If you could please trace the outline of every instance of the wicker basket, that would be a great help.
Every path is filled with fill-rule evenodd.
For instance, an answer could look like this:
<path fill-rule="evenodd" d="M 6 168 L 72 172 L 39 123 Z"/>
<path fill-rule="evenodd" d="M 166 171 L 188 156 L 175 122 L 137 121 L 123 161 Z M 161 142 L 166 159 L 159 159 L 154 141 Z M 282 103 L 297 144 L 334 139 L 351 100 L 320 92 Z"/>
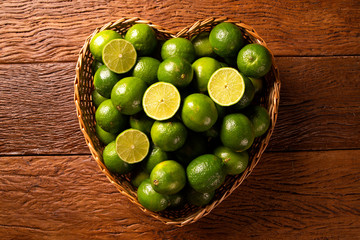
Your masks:
<path fill-rule="evenodd" d="M 107 23 L 102 27 L 95 30 L 86 40 L 84 45 L 80 51 L 76 67 L 75 87 L 75 102 L 77 114 L 82 132 L 93 157 L 99 166 L 101 170 L 115 187 L 132 202 L 138 206 L 142 211 L 167 224 L 179 226 L 183 226 L 195 222 L 204 216 L 208 214 L 234 191 L 250 174 L 259 161 L 262 154 L 267 146 L 273 131 L 277 117 L 280 93 L 280 85 L 279 74 L 272 54 L 273 65 L 271 71 L 264 77 L 266 90 L 259 100 L 261 104 L 267 109 L 270 115 L 271 121 L 270 127 L 266 135 L 256 139 L 253 145 L 249 151 L 250 159 L 248 167 L 242 174 L 235 176 L 227 176 L 224 184 L 217 190 L 213 200 L 210 204 L 204 207 L 197 207 L 190 205 L 186 205 L 183 209 L 175 211 L 166 210 L 162 212 L 157 213 L 146 210 L 137 200 L 136 190 L 130 183 L 131 174 L 123 176 L 113 174 L 108 171 L 102 161 L 102 152 L 104 147 L 95 134 L 95 108 L 92 104 L 91 93 L 93 89 L 93 79 L 91 69 L 93 58 L 89 49 L 89 44 L 93 36 L 100 31 L 107 29 L 115 30 L 123 34 L 133 25 L 137 23 L 144 23 L 150 25 L 155 31 L 159 39 L 167 39 L 175 37 L 183 37 L 189 39 L 200 32 L 209 31 L 216 25 L 222 22 L 230 22 L 236 24 L 242 31 L 248 42 L 254 42 L 266 46 L 265 42 L 256 32 L 253 28 L 239 21 L 234 21 L 227 18 L 210 18 L 196 22 L 190 26 L 183 29 L 179 32 L 175 33 L 149 21 L 137 17 L 135 18 L 123 18 L 116 21 Z"/>

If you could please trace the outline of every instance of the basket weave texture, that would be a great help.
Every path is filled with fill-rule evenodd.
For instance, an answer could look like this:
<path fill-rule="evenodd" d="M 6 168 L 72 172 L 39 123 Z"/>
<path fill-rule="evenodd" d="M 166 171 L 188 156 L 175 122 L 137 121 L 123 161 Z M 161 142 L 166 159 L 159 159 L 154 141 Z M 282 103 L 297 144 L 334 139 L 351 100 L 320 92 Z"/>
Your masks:
<path fill-rule="evenodd" d="M 181 37 L 189 39 L 201 32 L 209 31 L 216 25 L 222 22 L 230 22 L 236 24 L 241 30 L 247 41 L 251 43 L 258 43 L 266 47 L 266 43 L 257 33 L 253 28 L 240 21 L 236 21 L 225 18 L 213 18 L 213 17 L 198 21 L 176 33 L 166 29 L 150 21 L 135 17 L 133 18 L 122 18 L 116 21 L 107 23 L 102 27 L 95 30 L 86 40 L 80 52 L 76 66 L 76 73 L 74 87 L 74 99 L 76 107 L 77 115 L 82 133 L 93 157 L 102 171 L 116 188 L 132 202 L 139 207 L 142 211 L 167 224 L 179 226 L 183 226 L 195 222 L 209 213 L 235 190 L 250 174 L 259 161 L 268 144 L 274 129 L 278 113 L 278 109 L 280 96 L 280 84 L 278 68 L 276 66 L 274 57 L 269 49 L 272 56 L 273 64 L 271 70 L 264 78 L 264 82 L 265 90 L 258 101 L 263 106 L 269 111 L 271 121 L 269 129 L 265 135 L 259 138 L 256 138 L 254 143 L 248 152 L 250 157 L 248 167 L 242 174 L 234 176 L 228 176 L 223 184 L 216 192 L 213 200 L 209 205 L 202 207 L 197 207 L 190 205 L 186 205 L 182 210 L 167 210 L 157 213 L 147 210 L 138 202 L 137 198 L 136 189 L 130 184 L 131 174 L 123 175 L 115 175 L 109 172 L 102 161 L 102 153 L 104 146 L 99 140 L 95 133 L 95 108 L 92 103 L 91 95 L 93 88 L 93 78 L 91 69 L 93 58 L 88 47 L 93 36 L 100 31 L 111 29 L 123 34 L 133 25 L 139 23 L 145 23 L 152 27 L 156 32 L 158 39 L 165 40 L 170 38 Z"/>

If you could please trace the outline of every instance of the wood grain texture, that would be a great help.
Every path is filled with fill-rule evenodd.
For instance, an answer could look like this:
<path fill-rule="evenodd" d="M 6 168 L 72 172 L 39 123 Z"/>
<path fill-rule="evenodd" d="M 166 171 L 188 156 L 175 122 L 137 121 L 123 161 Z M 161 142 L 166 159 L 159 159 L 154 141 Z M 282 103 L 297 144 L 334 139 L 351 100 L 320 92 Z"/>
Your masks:
<path fill-rule="evenodd" d="M 278 57 L 277 62 L 279 67 L 282 84 L 278 122 L 269 145 L 269 151 L 316 150 L 339 149 L 353 149 L 360 148 L 360 131 L 358 126 L 360 121 L 360 57 L 305 57 L 301 58 L 287 57 Z M 73 98 L 73 80 L 75 72 L 73 63 L 43 63 L 41 64 L 4 64 L 0 66 L 0 129 L 0 151 L 1 155 L 56 154 L 88 154 L 89 152 L 82 134 L 79 129 Z"/>
<path fill-rule="evenodd" d="M 9 62 L 33 62 L 74 61 L 84 41 L 95 29 L 110 21 L 129 16 L 138 16 L 152 21 L 166 27 L 178 30 L 199 20 L 212 16 L 216 17 L 223 16 L 243 21 L 256 29 L 276 55 L 360 55 L 360 27 L 358 23 L 360 16 L 360 2 L 351 0 L 323 1 L 313 1 L 309 0 L 297 2 L 287 0 L 277 1 L 237 1 L 231 0 L 215 1 L 193 1 L 187 0 L 179 2 L 174 0 L 154 1 L 147 1 L 135 0 L 123 2 L 115 1 L 97 1 L 93 0 L 85 1 L 59 1 L 55 0 L 45 1 L 10 0 L 0 2 L 0 36 L 0 63 Z"/>
<path fill-rule="evenodd" d="M 109 182 L 89 156 L 49 156 L 27 157 L 0 157 L 0 239 L 140 239 L 246 239 L 252 237 L 259 239 L 356 239 L 360 234 L 360 178 L 358 174 L 360 170 L 359 150 L 343 151 L 276 153 L 266 153 L 253 173 L 235 192 L 210 214 L 191 225 L 180 228 L 165 225 L 143 213 L 115 189 Z"/>

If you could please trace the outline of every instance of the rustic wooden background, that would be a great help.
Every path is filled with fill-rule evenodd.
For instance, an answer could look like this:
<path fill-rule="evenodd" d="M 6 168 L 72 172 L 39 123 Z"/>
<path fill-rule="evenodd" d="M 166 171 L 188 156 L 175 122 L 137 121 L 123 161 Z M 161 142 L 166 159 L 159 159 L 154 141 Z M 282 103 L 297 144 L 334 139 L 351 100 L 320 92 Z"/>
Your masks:
<path fill-rule="evenodd" d="M 208 1 L 183 0 L 144 1 L 140 0 L 112 1 L 2 0 L 0 7 L 0 239 L 249 239 L 360 239 L 360 23 L 360 1 L 354 0 L 253 1 L 212 0 Z M 227 16 L 253 26 L 273 50 L 279 67 L 282 84 L 280 109 L 277 125 L 269 146 L 254 172 L 235 192 L 210 214 L 193 224 L 180 228 L 168 226 L 144 214 L 117 191 L 101 172 L 92 158 L 79 129 L 73 101 L 73 84 L 77 55 L 85 39 L 96 27 L 125 16 L 138 16 L 177 30 L 198 20 L 213 16 Z"/>

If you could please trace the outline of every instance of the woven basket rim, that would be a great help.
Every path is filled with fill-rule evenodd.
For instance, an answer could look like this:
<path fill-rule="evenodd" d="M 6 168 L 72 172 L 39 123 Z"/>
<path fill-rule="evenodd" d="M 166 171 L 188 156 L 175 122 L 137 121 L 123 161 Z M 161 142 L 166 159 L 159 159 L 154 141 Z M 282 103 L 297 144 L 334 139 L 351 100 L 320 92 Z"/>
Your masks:
<path fill-rule="evenodd" d="M 117 20 L 108 22 L 101 27 L 96 28 L 86 39 L 83 46 L 80 50 L 75 70 L 76 74 L 74 84 L 74 100 L 76 108 L 76 112 L 80 127 L 93 158 L 97 163 L 100 169 L 114 186 L 133 203 L 139 207 L 142 211 L 166 224 L 181 227 L 197 221 L 208 214 L 234 191 L 251 173 L 259 161 L 268 144 L 274 129 L 277 120 L 280 97 L 280 90 L 281 84 L 279 76 L 279 71 L 276 64 L 274 56 L 272 52 L 264 41 L 253 28 L 241 21 L 237 21 L 224 17 L 215 18 L 211 17 L 201 20 L 199 20 L 176 33 L 168 30 L 153 22 L 139 17 L 125 17 Z M 230 189 L 225 192 L 221 198 L 214 201 L 210 204 L 202 208 L 188 216 L 181 218 L 173 219 L 161 216 L 157 213 L 149 211 L 142 206 L 132 194 L 130 194 L 123 184 L 119 183 L 116 177 L 107 170 L 101 159 L 102 157 L 95 148 L 93 141 L 89 135 L 84 120 L 84 114 L 80 106 L 81 102 L 81 97 L 79 91 L 79 85 L 81 73 L 84 63 L 84 58 L 89 47 L 89 43 L 94 35 L 99 32 L 108 29 L 112 29 L 118 26 L 126 24 L 144 23 L 155 29 L 158 33 L 167 35 L 170 38 L 181 37 L 185 37 L 190 34 L 195 32 L 205 26 L 220 24 L 222 22 L 230 22 L 236 24 L 252 41 L 260 44 L 266 47 L 271 54 L 273 63 L 270 71 L 274 79 L 271 86 L 271 99 L 265 99 L 270 102 L 270 106 L 268 110 L 270 115 L 271 123 L 266 135 L 262 137 L 260 149 L 255 156 L 251 156 L 252 160 L 247 168 L 235 182 Z"/>

